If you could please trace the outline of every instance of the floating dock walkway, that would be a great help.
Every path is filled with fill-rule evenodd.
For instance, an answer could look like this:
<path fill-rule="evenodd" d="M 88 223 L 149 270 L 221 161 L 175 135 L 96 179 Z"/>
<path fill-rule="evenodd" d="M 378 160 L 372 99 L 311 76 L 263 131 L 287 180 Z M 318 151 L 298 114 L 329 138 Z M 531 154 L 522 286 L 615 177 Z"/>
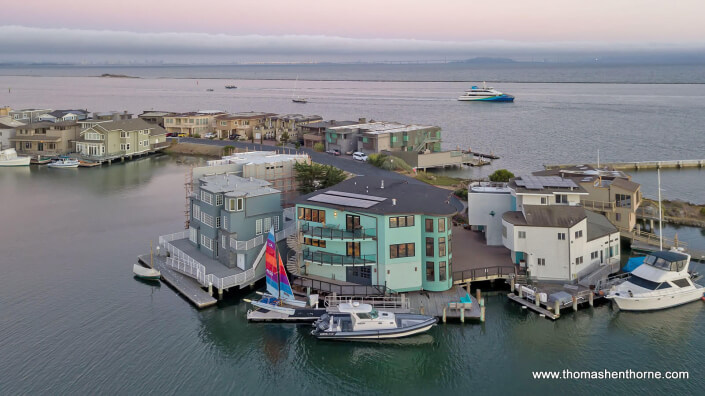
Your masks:
<path fill-rule="evenodd" d="M 161 280 L 171 286 L 175 289 L 195 306 L 200 309 L 208 307 L 216 304 L 217 300 L 206 291 L 202 289 L 200 284 L 194 279 L 186 276 L 175 271 L 166 265 L 165 257 L 154 255 L 152 259 L 154 266 L 161 274 Z M 138 260 L 145 266 L 149 266 L 150 258 L 149 254 L 138 256 Z"/>
<path fill-rule="evenodd" d="M 638 170 L 661 169 L 666 169 L 670 168 L 674 169 L 689 168 L 705 168 L 705 159 L 701 159 L 697 160 L 678 160 L 656 161 L 619 162 L 602 162 L 598 165 L 601 168 L 605 167 L 612 168 L 616 170 Z M 544 168 L 548 170 L 555 169 L 577 167 L 575 166 L 586 165 L 594 167 L 598 167 L 597 164 L 553 164 L 551 165 L 544 165 Z"/>

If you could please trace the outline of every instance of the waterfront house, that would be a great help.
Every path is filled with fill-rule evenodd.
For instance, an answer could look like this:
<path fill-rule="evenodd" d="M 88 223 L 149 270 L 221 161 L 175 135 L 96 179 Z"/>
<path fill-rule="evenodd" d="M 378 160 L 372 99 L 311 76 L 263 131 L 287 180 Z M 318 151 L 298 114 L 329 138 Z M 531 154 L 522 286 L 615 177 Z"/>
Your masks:
<path fill-rule="evenodd" d="M 70 121 L 79 121 L 84 120 L 88 118 L 88 110 L 56 110 L 43 114 L 38 117 L 38 121 L 42 122 L 43 121 L 57 123 L 55 122 Z"/>
<path fill-rule="evenodd" d="M 74 151 L 74 142 L 78 139 L 80 132 L 80 125 L 75 121 L 67 121 L 49 122 L 46 121 L 42 122 L 37 122 L 17 127 L 15 136 L 9 139 L 19 154 L 35 156 L 34 155 L 54 156 L 67 154 Z"/>
<path fill-rule="evenodd" d="M 112 121 L 104 121 L 88 120 L 80 122 L 83 127 L 80 133 L 80 137 L 76 143 L 76 151 L 86 158 L 99 159 L 106 159 L 130 157 L 147 153 L 166 146 L 166 132 L 163 128 L 148 123 L 140 118 Z"/>
<path fill-rule="evenodd" d="M 302 127 L 305 125 L 322 121 L 322 117 L 316 115 L 286 114 L 282 115 L 277 114 L 265 117 L 265 122 L 254 130 L 263 133 L 265 139 L 271 139 L 279 141 L 283 133 L 286 132 L 289 136 L 289 142 L 297 142 L 302 140 Z"/>
<path fill-rule="evenodd" d="M 189 112 L 175 114 L 164 116 L 164 123 L 167 133 L 177 136 L 195 136 L 204 137 L 206 134 L 214 131 L 215 118 L 226 113 L 219 111 L 210 111 Z"/>
<path fill-rule="evenodd" d="M 340 183 L 331 188 L 320 190 L 298 198 L 296 202 L 299 247 L 297 251 L 297 265 L 300 277 L 313 279 L 328 284 L 354 284 L 375 286 L 399 292 L 419 290 L 442 291 L 452 287 L 451 218 L 457 212 L 448 191 L 411 180 L 391 179 L 387 180 L 374 176 L 359 176 Z"/>
<path fill-rule="evenodd" d="M 359 123 L 355 121 L 341 121 L 331 120 L 329 121 L 323 121 L 308 123 L 301 126 L 301 131 L 304 147 L 309 148 L 313 148 L 315 144 L 320 143 L 325 146 L 325 131 L 331 127 L 351 125 Z"/>
<path fill-rule="evenodd" d="M 151 124 L 157 125 L 163 128 L 165 127 L 164 122 L 164 118 L 178 114 L 174 112 L 158 111 L 145 111 L 137 116 L 142 119 Z"/>
<path fill-rule="evenodd" d="M 126 111 L 108 111 L 104 112 L 94 112 L 91 119 L 98 121 L 114 121 L 131 119 L 133 118 L 133 114 Z"/>
<path fill-rule="evenodd" d="M 7 106 L 0 106 L 0 117 L 9 116 L 11 119 L 10 112 L 12 111 L 11 107 Z"/>
<path fill-rule="evenodd" d="M 15 137 L 17 127 L 24 125 L 24 123 L 14 120 L 8 115 L 0 115 L 0 147 L 5 148 L 10 146 L 14 146 L 9 139 Z"/>
<path fill-rule="evenodd" d="M 263 151 L 254 151 L 252 152 L 236 153 L 217 160 L 208 161 L 208 167 L 194 168 L 193 178 L 197 179 L 200 175 L 208 173 L 225 173 L 232 174 L 246 178 L 253 178 L 265 180 L 271 183 L 273 188 L 281 191 L 283 202 L 288 202 L 297 195 L 298 186 L 294 165 L 299 162 L 308 164 L 312 163 L 308 154 L 279 154 L 275 152 Z"/>
<path fill-rule="evenodd" d="M 236 139 L 245 140 L 253 138 L 253 132 L 256 139 L 264 138 L 262 128 L 265 124 L 265 120 L 270 117 L 276 114 L 261 112 L 241 112 L 239 113 L 234 113 L 218 115 L 215 119 L 215 133 L 217 138 L 224 139 Z"/>
<path fill-rule="evenodd" d="M 26 124 L 38 122 L 39 121 L 39 117 L 43 115 L 52 111 L 52 109 L 23 109 L 19 110 L 10 110 L 9 114 L 14 120 L 22 122 Z"/>
<path fill-rule="evenodd" d="M 634 229 L 637 219 L 637 211 L 642 202 L 642 197 L 639 184 L 632 181 L 630 176 L 624 172 L 611 169 L 600 169 L 587 165 L 579 165 L 574 167 L 541 171 L 532 173 L 536 175 L 552 175 L 571 179 L 586 191 L 587 195 L 581 197 L 581 204 L 586 208 L 604 215 L 617 227 L 621 230 L 630 231 Z"/>
<path fill-rule="evenodd" d="M 424 169 L 437 167 L 458 166 L 470 163 L 473 159 L 472 155 L 458 150 L 445 151 L 441 150 L 441 132 L 439 127 L 422 125 L 404 124 L 393 122 L 368 122 L 364 119 L 360 119 L 360 123 L 352 125 L 331 127 L 326 130 L 326 139 L 327 149 L 336 149 L 342 152 L 358 151 L 366 153 L 384 153 L 398 157 L 414 168 Z"/>
<path fill-rule="evenodd" d="M 585 209 L 581 204 L 581 198 L 589 194 L 571 179 L 552 176 L 531 176 L 514 178 L 508 183 L 477 183 L 470 186 L 468 194 L 468 221 L 475 229 L 484 233 L 488 245 L 502 245 L 510 250 L 512 261 L 526 270 L 532 279 L 551 281 L 577 281 L 597 273 L 605 275 L 619 270 L 620 244 L 619 230 L 602 215 Z"/>

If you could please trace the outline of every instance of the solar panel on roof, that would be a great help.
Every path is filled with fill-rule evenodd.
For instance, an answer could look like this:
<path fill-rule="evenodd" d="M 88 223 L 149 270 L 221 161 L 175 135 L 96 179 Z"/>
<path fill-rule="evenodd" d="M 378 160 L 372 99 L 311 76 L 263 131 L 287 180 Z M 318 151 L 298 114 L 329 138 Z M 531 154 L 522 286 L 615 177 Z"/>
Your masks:
<path fill-rule="evenodd" d="M 368 200 L 355 198 L 351 197 L 345 197 L 323 193 L 312 197 L 308 198 L 308 201 L 318 202 L 338 205 L 351 207 L 368 208 L 375 205 L 379 203 L 379 201 Z"/>
<path fill-rule="evenodd" d="M 325 194 L 346 197 L 357 198 L 381 202 L 387 199 L 388 198 L 367 195 L 351 193 L 332 190 L 330 190 L 325 192 Z"/>

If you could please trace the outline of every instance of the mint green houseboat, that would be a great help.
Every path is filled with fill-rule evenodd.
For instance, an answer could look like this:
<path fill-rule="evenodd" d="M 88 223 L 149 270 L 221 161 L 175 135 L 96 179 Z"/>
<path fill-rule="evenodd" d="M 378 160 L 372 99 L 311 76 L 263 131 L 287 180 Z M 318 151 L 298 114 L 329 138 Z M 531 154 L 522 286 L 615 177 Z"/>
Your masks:
<path fill-rule="evenodd" d="M 299 198 L 296 204 L 299 237 L 298 262 L 299 276 L 333 284 L 353 284 L 379 286 L 398 292 L 423 290 L 436 291 L 448 290 L 452 285 L 451 218 L 458 210 L 451 200 L 450 192 L 411 180 L 385 180 L 371 176 L 361 176 L 343 182 L 331 188 L 317 191 Z"/>

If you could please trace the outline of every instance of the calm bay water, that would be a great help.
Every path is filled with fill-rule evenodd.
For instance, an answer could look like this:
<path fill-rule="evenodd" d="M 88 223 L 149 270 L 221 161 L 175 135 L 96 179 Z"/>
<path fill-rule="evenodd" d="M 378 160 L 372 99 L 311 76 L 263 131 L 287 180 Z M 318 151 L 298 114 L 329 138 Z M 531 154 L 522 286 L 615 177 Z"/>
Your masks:
<path fill-rule="evenodd" d="M 0 374 L 0 395 L 35 394 L 150 394 L 332 394 L 425 394 L 441 391 L 514 394 L 546 392 L 566 394 L 598 394 L 607 389 L 616 394 L 700 394 L 705 387 L 705 332 L 705 307 L 699 302 L 662 312 L 639 314 L 612 311 L 609 305 L 583 310 L 552 322 L 520 309 L 499 293 L 489 295 L 486 324 L 441 324 L 425 335 L 390 343 L 326 343 L 310 337 L 307 326 L 246 323 L 243 295 L 231 294 L 218 306 L 198 312 L 167 286 L 153 286 L 133 279 L 131 269 L 137 254 L 148 250 L 149 240 L 161 234 L 177 231 L 183 226 L 183 180 L 190 163 L 199 163 L 198 159 L 161 156 L 94 169 L 56 170 L 38 167 L 1 169 L 0 188 L 2 194 L 0 238 Z M 531 380 L 531 370 L 689 370 L 690 380 L 674 381 L 609 380 L 605 381 Z"/>
<path fill-rule="evenodd" d="M 0 67 L 0 103 L 14 107 L 85 108 L 92 111 L 126 110 L 136 113 L 146 110 L 188 111 L 202 109 L 317 114 L 327 119 L 356 120 L 360 117 L 440 126 L 443 130 L 443 146 L 447 149 L 460 147 L 501 156 L 492 166 L 448 171 L 453 175 L 476 178 L 485 176 L 499 168 L 508 168 L 516 174 L 525 174 L 552 163 L 595 163 L 599 151 L 602 162 L 703 159 L 705 114 L 705 69 L 697 66 L 565 65 L 548 64 L 488 65 L 452 65 L 306 65 L 272 66 L 104 67 L 36 67 L 24 68 Z M 664 197 L 705 204 L 705 169 L 664 172 Z M 495 87 L 518 97 L 513 104 L 465 103 L 454 100 L 470 83 L 483 80 L 494 81 Z M 646 196 L 656 197 L 655 172 L 635 173 L 635 180 L 643 184 Z M 111 73 L 143 77 L 133 79 L 89 77 Z M 305 105 L 290 102 L 296 84 L 296 94 L 310 99 Z M 238 90 L 226 90 L 223 85 L 235 83 Z"/>

